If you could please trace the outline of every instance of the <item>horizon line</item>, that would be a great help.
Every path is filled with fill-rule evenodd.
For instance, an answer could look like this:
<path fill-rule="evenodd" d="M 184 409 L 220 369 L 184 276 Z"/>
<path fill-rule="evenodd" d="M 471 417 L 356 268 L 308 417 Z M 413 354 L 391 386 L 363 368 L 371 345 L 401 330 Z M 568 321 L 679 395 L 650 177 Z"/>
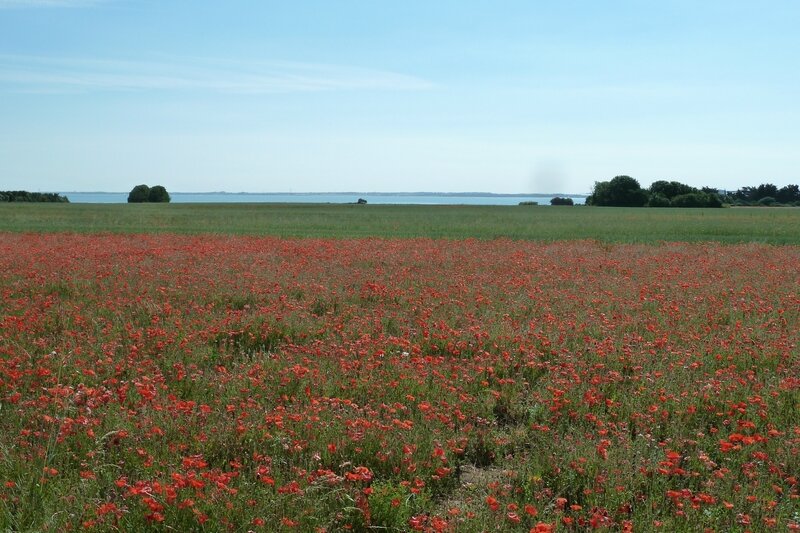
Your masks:
<path fill-rule="evenodd" d="M 495 196 L 506 197 L 547 196 L 567 196 L 582 197 L 589 196 L 591 193 L 568 193 L 564 192 L 544 193 L 497 193 L 482 191 L 451 192 L 437 191 L 391 191 L 387 192 L 369 191 L 309 191 L 305 192 L 253 191 L 175 191 L 168 194 L 195 194 L 210 195 L 217 194 L 240 195 L 362 195 L 385 196 L 482 196 L 491 197 Z M 131 191 L 59 191 L 58 194 L 127 194 Z"/>

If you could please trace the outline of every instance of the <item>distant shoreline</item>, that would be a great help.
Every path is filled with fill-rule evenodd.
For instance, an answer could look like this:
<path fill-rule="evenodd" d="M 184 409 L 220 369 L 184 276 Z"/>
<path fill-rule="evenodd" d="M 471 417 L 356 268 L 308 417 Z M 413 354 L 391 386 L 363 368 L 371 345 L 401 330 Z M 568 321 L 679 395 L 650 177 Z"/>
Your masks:
<path fill-rule="evenodd" d="M 344 192 L 340 193 L 245 193 L 209 192 L 197 193 L 175 192 L 170 194 L 172 203 L 274 203 L 343 204 L 359 203 L 380 204 L 423 205 L 549 205 L 555 196 L 571 198 L 577 206 L 585 203 L 586 195 L 567 195 L 480 193 L 429 193 L 419 192 L 385 193 Z M 68 198 L 70 203 L 126 203 L 129 193 L 93 192 L 66 192 L 62 194 Z"/>
<path fill-rule="evenodd" d="M 171 195 L 247 195 L 316 196 L 355 195 L 412 197 L 418 196 L 453 197 L 533 197 L 549 198 L 555 196 L 578 197 L 588 198 L 589 194 L 561 193 L 501 193 L 479 192 L 365 192 L 352 191 L 332 192 L 237 192 L 215 191 L 205 191 L 203 192 L 170 192 Z M 128 191 L 63 191 L 58 194 L 128 194 Z"/>

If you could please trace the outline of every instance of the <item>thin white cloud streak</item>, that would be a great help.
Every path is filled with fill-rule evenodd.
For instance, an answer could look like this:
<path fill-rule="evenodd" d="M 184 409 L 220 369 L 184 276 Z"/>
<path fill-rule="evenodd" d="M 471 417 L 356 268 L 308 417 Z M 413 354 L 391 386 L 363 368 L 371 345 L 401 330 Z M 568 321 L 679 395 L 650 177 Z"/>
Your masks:
<path fill-rule="evenodd" d="M 0 90 L 6 91 L 36 93 L 57 93 L 113 91 L 196 91 L 250 94 L 349 90 L 417 90 L 430 88 L 432 83 L 417 77 L 393 72 L 347 66 L 289 62 L 253 62 L 189 58 L 154 61 L 109 60 L 78 58 L 54 58 L 31 56 L 0 55 Z"/>
<path fill-rule="evenodd" d="M 66 8 L 87 7 L 97 5 L 104 2 L 104 0 L 0 0 L 0 9 L 15 9 L 38 8 Z"/>

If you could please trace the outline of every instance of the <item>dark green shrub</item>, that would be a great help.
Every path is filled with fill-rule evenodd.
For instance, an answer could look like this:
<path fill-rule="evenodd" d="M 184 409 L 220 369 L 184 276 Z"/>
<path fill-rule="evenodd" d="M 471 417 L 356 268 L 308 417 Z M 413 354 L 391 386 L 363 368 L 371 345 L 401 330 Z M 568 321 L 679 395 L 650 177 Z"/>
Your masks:
<path fill-rule="evenodd" d="M 171 201 L 170 195 L 164 187 L 160 185 L 153 186 L 152 188 L 145 184 L 141 184 L 134 187 L 129 194 L 128 199 L 128 203 L 143 203 L 147 202 L 152 203 L 167 203 Z"/>
<path fill-rule="evenodd" d="M 127 201 L 129 203 L 143 203 L 149 201 L 149 197 L 150 189 L 148 185 L 142 184 L 134 187 L 130 192 Z"/>
<path fill-rule="evenodd" d="M 573 206 L 574 202 L 571 198 L 563 197 L 555 197 L 550 200 L 550 204 L 554 206 Z"/>
<path fill-rule="evenodd" d="M 717 208 L 722 207 L 722 203 L 718 196 L 702 192 L 695 192 L 693 193 L 679 195 L 672 199 L 671 203 L 672 207 L 696 208 L 705 207 L 712 207 Z"/>
<path fill-rule="evenodd" d="M 705 207 L 719 208 L 723 208 L 723 202 L 719 195 L 715 193 L 705 193 L 708 198 L 708 205 Z"/>
<path fill-rule="evenodd" d="M 757 205 L 762 206 L 772 206 L 776 204 L 776 200 L 775 198 L 770 196 L 766 196 L 757 201 Z"/>
<path fill-rule="evenodd" d="M 651 195 L 648 203 L 648 207 L 669 207 L 672 205 L 669 199 L 665 195 L 658 193 Z"/>
<path fill-rule="evenodd" d="M 148 196 L 148 202 L 159 203 L 169 203 L 171 199 L 169 194 L 165 188 L 161 185 L 157 185 L 150 188 Z"/>
<path fill-rule="evenodd" d="M 652 183 L 648 190 L 651 196 L 659 194 L 670 200 L 677 196 L 691 193 L 698 192 L 696 188 L 690 186 L 676 181 L 670 181 L 660 180 Z"/>
<path fill-rule="evenodd" d="M 57 193 L 46 193 L 23 191 L 0 191 L 0 202 L 34 202 L 57 203 L 69 203 L 68 198 Z"/>

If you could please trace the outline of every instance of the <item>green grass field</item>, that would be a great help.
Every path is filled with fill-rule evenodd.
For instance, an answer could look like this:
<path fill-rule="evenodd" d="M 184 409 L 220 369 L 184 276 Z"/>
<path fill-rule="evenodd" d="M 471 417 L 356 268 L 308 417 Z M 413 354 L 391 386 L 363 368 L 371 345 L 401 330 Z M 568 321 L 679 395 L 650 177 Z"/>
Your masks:
<path fill-rule="evenodd" d="M 369 237 L 422 237 L 456 239 L 470 238 L 489 239 L 500 237 L 528 240 L 595 239 L 608 242 L 713 241 L 729 243 L 754 242 L 777 244 L 800 244 L 800 209 L 784 208 L 678 209 L 648 209 L 528 206 L 446 206 L 302 204 L 180 204 L 158 205 L 98 204 L 20 204 L 0 205 L 0 230 L 9 232 L 144 233 L 271 235 L 286 237 L 332 237 L 336 238 Z"/>

